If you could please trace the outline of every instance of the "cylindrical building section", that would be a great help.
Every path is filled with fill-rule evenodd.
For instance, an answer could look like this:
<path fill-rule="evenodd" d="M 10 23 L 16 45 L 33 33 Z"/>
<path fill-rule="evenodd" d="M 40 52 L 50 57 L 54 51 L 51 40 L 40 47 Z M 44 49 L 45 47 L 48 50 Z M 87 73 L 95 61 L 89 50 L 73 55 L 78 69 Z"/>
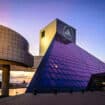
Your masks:
<path fill-rule="evenodd" d="M 6 60 L 22 64 L 26 66 L 32 66 L 33 64 L 33 57 L 29 52 L 29 45 L 26 39 L 24 38 L 18 33 L 6 27 L 2 26 L 0 26 L 0 59 L 2 60 Z"/>
<path fill-rule="evenodd" d="M 3 71 L 2 74 L 2 95 L 4 96 L 8 96 L 9 94 L 9 89 L 8 91 L 9 87 L 10 71 L 10 65 L 19 65 L 28 67 L 32 67 L 33 66 L 34 58 L 29 52 L 29 45 L 26 39 L 24 38 L 18 33 L 8 28 L 1 25 L 0 26 L 0 66 L 1 66 Z"/>

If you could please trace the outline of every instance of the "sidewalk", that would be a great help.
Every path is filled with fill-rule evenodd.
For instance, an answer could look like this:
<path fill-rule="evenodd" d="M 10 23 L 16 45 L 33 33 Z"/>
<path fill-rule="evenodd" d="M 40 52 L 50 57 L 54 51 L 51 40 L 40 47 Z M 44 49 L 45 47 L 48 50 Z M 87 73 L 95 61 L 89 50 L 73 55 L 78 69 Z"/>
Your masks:
<path fill-rule="evenodd" d="M 79 92 L 75 93 L 62 93 L 62 94 L 60 93 L 56 95 L 54 94 L 39 94 L 35 95 L 31 94 L 25 94 L 12 97 L 9 97 L 0 99 L 0 105 L 105 105 L 105 92 L 90 92 L 82 93 Z"/>

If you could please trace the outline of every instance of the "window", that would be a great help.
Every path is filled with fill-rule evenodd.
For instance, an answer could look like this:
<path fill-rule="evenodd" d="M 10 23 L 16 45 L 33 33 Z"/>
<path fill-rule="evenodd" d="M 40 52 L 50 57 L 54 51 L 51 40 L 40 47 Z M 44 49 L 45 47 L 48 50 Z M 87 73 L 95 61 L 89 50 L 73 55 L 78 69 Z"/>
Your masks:
<path fill-rule="evenodd" d="M 42 38 L 45 37 L 45 31 L 42 31 L 41 36 Z"/>
<path fill-rule="evenodd" d="M 92 76 L 88 84 L 88 85 L 87 89 L 90 90 L 104 90 L 105 92 L 105 73 L 102 73 L 93 75 Z"/>

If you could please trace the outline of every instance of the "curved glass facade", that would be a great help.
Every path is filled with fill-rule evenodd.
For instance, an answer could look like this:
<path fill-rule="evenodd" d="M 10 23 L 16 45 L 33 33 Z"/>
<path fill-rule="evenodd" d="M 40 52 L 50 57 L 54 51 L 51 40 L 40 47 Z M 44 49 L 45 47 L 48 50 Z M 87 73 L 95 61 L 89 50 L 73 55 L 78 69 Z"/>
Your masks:
<path fill-rule="evenodd" d="M 79 91 L 86 90 L 89 82 L 93 74 L 101 73 L 105 73 L 105 64 L 87 52 L 73 43 L 70 43 L 66 44 L 59 40 L 57 40 L 57 37 L 55 37 L 47 51 L 41 63 L 38 68 L 36 73 L 33 78 L 27 90 L 27 92 L 31 92 L 35 91 L 40 93 L 49 92 L 55 92 L 53 91 L 62 92 Z M 56 36 L 58 36 L 57 34 Z"/>
<path fill-rule="evenodd" d="M 101 61 L 78 46 L 76 44 L 76 29 L 75 29 L 71 26 L 70 26 L 63 22 L 58 19 L 56 19 L 56 20 L 49 24 L 44 28 L 42 33 L 41 36 L 42 36 L 40 40 L 41 45 L 40 48 L 40 53 L 41 55 L 45 54 L 29 86 L 27 89 L 27 92 L 37 92 L 41 93 L 48 92 L 66 92 L 79 91 L 83 91 L 89 89 L 93 89 L 93 91 L 95 86 L 95 89 L 97 85 L 102 87 L 102 81 L 104 85 L 105 83 L 103 77 L 97 76 L 97 74 L 103 74 L 103 72 L 105 77 L 105 63 L 101 62 Z M 93 76 L 94 74 L 94 78 Z"/>

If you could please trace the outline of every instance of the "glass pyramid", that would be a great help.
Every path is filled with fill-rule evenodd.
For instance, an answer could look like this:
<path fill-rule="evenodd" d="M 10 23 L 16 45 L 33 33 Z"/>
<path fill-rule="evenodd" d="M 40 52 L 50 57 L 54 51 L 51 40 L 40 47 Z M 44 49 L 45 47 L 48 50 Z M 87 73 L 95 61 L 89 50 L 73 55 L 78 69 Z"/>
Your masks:
<path fill-rule="evenodd" d="M 75 44 L 73 43 L 64 43 L 60 40 L 59 35 L 55 35 L 55 36 L 48 49 L 39 66 L 28 88 L 27 87 L 27 92 L 32 92 L 36 91 L 39 93 L 48 93 L 56 91 L 59 92 L 64 92 L 79 91 L 86 90 L 91 77 L 94 74 L 101 73 L 105 73 L 105 64 L 99 60 L 95 57 L 90 54 Z"/>

